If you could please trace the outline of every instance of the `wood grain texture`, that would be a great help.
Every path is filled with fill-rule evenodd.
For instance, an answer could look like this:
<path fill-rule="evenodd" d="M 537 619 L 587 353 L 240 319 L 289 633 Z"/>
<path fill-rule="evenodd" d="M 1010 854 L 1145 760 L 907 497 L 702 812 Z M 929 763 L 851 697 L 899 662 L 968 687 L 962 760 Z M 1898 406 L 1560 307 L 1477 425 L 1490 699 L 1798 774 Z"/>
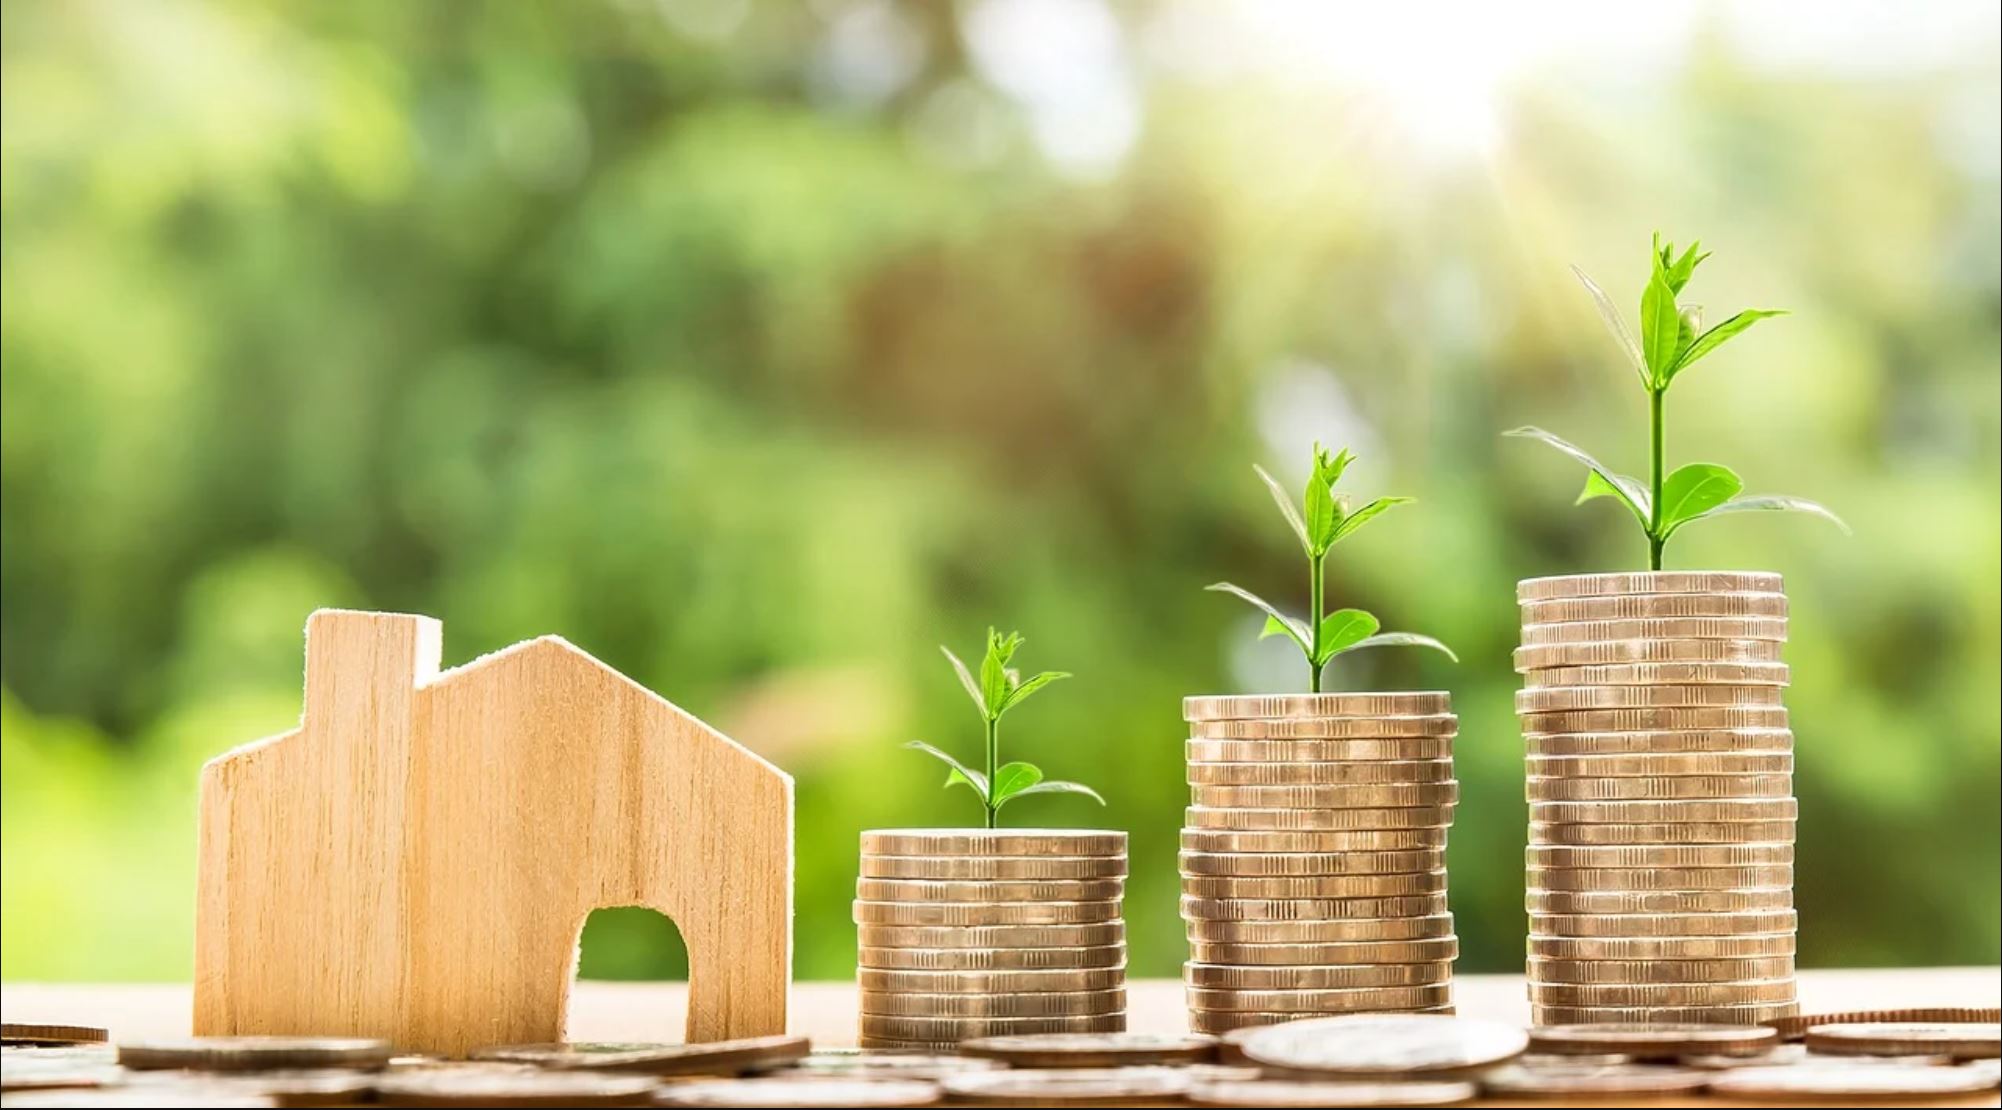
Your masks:
<path fill-rule="evenodd" d="M 236 748 L 202 770 L 193 1029 L 200 1034 L 302 1033 L 388 1036 L 402 1049 L 458 1055 L 479 1045 L 561 1040 L 583 921 L 596 907 L 643 906 L 667 915 L 680 930 L 691 960 L 686 1038 L 699 1041 L 785 1030 L 792 922 L 792 780 L 743 747 L 559 638 L 537 638 L 440 674 L 440 624 L 420 616 L 321 610 L 307 624 L 305 708 L 300 729 Z"/>

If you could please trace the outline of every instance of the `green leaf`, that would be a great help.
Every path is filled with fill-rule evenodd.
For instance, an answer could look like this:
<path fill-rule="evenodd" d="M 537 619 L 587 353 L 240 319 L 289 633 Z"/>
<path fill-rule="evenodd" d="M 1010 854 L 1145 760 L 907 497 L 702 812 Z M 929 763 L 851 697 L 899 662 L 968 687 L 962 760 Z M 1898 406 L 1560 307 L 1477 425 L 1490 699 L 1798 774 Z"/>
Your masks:
<path fill-rule="evenodd" d="M 1006 801 L 1034 794 L 1065 793 L 1085 795 L 1105 805 L 1105 799 L 1090 787 L 1074 782 L 1059 780 L 1046 780 L 1034 784 L 1018 791 L 997 803 L 997 808 Z"/>
<path fill-rule="evenodd" d="M 1318 556 L 1328 549 L 1341 522 L 1341 511 L 1334 499 L 1330 486 L 1322 479 L 1322 468 L 1318 464 L 1307 482 L 1304 498 L 1305 515 L 1304 519 L 1309 556 Z"/>
<path fill-rule="evenodd" d="M 1348 448 L 1344 448 L 1337 453 L 1331 455 L 1322 445 L 1317 442 L 1314 446 L 1314 465 L 1316 474 L 1327 486 L 1332 487 L 1339 482 L 1348 466 L 1355 461 L 1356 456 Z"/>
<path fill-rule="evenodd" d="M 909 741 L 904 746 L 909 749 L 921 751 L 934 757 L 947 764 L 950 770 L 944 785 L 948 787 L 958 783 L 965 783 L 987 804 L 989 793 L 985 774 L 967 767 L 948 753 L 928 743 L 921 741 Z"/>
<path fill-rule="evenodd" d="M 1403 504 L 1413 503 L 1415 499 L 1407 497 L 1380 497 L 1361 507 L 1343 518 L 1337 528 L 1331 542 L 1338 542 L 1353 533 L 1369 520 L 1393 507 Z"/>
<path fill-rule="evenodd" d="M 1308 531 L 1299 511 L 1292 503 L 1289 496 L 1280 484 L 1260 466 L 1254 465 L 1253 469 L 1269 488 L 1274 499 L 1301 543 L 1304 549 L 1311 546 Z"/>
<path fill-rule="evenodd" d="M 990 718 L 998 718 L 1012 688 L 1007 665 L 1023 641 L 1019 634 L 1012 632 L 1003 636 L 991 627 L 988 632 L 987 650 L 981 667 L 980 680 L 984 712 Z"/>
<path fill-rule="evenodd" d="M 1645 385 L 1651 380 L 1641 349 L 1626 326 L 1611 298 L 1588 276 L 1574 264 L 1571 270 L 1592 297 L 1606 325 L 1630 363 Z"/>
<path fill-rule="evenodd" d="M 1430 648 L 1444 654 L 1455 662 L 1459 662 L 1457 655 L 1444 643 L 1431 637 L 1413 633 L 1399 632 L 1389 632 L 1369 636 L 1352 644 L 1345 650 L 1350 651 L 1383 646 L 1417 646 Z"/>
<path fill-rule="evenodd" d="M 1672 262 L 1667 261 L 1673 253 L 1672 246 L 1666 247 L 1663 254 L 1669 287 L 1674 293 L 1679 294 L 1690 280 L 1697 265 L 1710 255 L 1706 252 L 1700 252 L 1700 243 L 1693 241 L 1679 258 Z"/>
<path fill-rule="evenodd" d="M 946 646 L 940 644 L 940 649 L 951 663 L 967 693 L 984 716 L 987 709 L 980 686 L 964 663 Z"/>
<path fill-rule="evenodd" d="M 1735 472 L 1719 464 L 1691 463 L 1678 468 L 1664 479 L 1662 495 L 1661 521 L 1664 528 L 1670 528 L 1683 521 L 1700 516 L 1742 492 L 1743 482 Z"/>
<path fill-rule="evenodd" d="M 1259 637 L 1261 639 L 1276 635 L 1283 635 L 1296 638 L 1293 628 L 1276 617 L 1268 615 L 1267 619 L 1261 630 Z"/>
<path fill-rule="evenodd" d="M 1651 523 L 1644 514 L 1643 507 L 1649 500 L 1649 493 L 1640 483 L 1638 479 L 1622 475 L 1617 476 L 1623 484 L 1619 488 L 1612 485 L 1596 471 L 1588 471 L 1584 487 L 1574 504 L 1581 504 L 1601 496 L 1611 497 L 1627 507 L 1644 529 L 1649 528 Z"/>
<path fill-rule="evenodd" d="M 1677 526 L 1701 519 L 1709 519 L 1727 513 L 1752 512 L 1797 512 L 1818 516 L 1834 524 L 1846 534 L 1851 534 L 1851 529 L 1841 518 L 1819 503 L 1806 499 L 1782 495 L 1754 495 L 1756 496 L 1735 498 L 1704 512 L 1680 521 Z"/>
<path fill-rule="evenodd" d="M 1317 666 L 1323 665 L 1331 658 L 1373 634 L 1379 629 L 1380 623 L 1374 615 L 1358 609 L 1349 608 L 1334 611 L 1324 616 L 1321 626 L 1321 651 L 1319 657 L 1311 661 Z"/>
<path fill-rule="evenodd" d="M 1664 384 L 1689 366 L 1762 319 L 1786 315 L 1786 310 L 1744 310 L 1698 336 L 1670 367 L 1664 380 Z"/>
<path fill-rule="evenodd" d="M 1587 492 L 1594 496 L 1609 494 L 1623 501 L 1640 521 L 1648 521 L 1651 498 L 1646 489 L 1640 486 L 1637 480 L 1620 475 L 1606 467 L 1580 448 L 1545 430 L 1530 425 L 1503 432 L 1505 436 L 1535 439 L 1545 443 L 1586 466 L 1611 489 L 1596 489 L 1588 484 Z M 1591 499 L 1581 495 L 1580 501 Z"/>
<path fill-rule="evenodd" d="M 1284 632 L 1298 644 L 1304 652 L 1311 652 L 1309 629 L 1301 622 L 1287 617 L 1274 606 L 1257 596 L 1230 583 L 1220 582 L 1211 584 L 1205 588 L 1211 591 L 1227 593 L 1239 597 L 1266 613 L 1268 617 L 1267 629 L 1276 621 Z"/>
<path fill-rule="evenodd" d="M 1009 762 L 996 769 L 990 804 L 997 808 L 1010 798 L 1032 787 L 1043 779 L 1043 773 L 1037 766 L 1024 762 Z"/>
<path fill-rule="evenodd" d="M 1665 269 L 1658 263 L 1641 298 L 1641 343 L 1643 355 L 1650 372 L 1651 388 L 1658 390 L 1664 387 L 1676 357 L 1681 322 L 1674 292 L 1669 284 Z"/>
<path fill-rule="evenodd" d="M 1046 671 L 1033 676 L 1014 686 L 1001 707 L 1003 713 L 1050 683 L 1073 676 L 1067 672 Z"/>

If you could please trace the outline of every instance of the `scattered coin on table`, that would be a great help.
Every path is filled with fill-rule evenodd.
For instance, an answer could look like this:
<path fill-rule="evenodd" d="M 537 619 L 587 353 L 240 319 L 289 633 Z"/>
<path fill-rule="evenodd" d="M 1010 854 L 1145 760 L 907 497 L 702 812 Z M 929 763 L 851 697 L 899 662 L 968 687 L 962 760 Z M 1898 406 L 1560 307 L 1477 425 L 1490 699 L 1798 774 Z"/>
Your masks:
<path fill-rule="evenodd" d="M 949 1074 L 978 1070 L 989 1070 L 1003 1066 L 994 1060 L 928 1052 L 884 1051 L 861 1049 L 824 1049 L 812 1052 L 807 1056 L 769 1071 L 760 1070 L 755 1073 L 760 1078 L 813 1080 L 827 1078 L 850 1079 L 894 1079 L 935 1080 Z"/>
<path fill-rule="evenodd" d="M 1843 1023 L 1812 1026 L 1805 1031 L 1805 1045 L 1811 1053 L 1830 1055 L 1896 1056 L 1901 1055 L 1946 1055 L 1959 1060 L 2002 1057 L 2002 1023 L 1964 1022 L 1959 1023 Z"/>
<path fill-rule="evenodd" d="M 1777 1032 L 1767 1027 L 1709 1023 L 1596 1023 L 1534 1027 L 1528 1033 L 1531 1049 L 1543 1053 L 1564 1054 L 1587 1053 L 1619 1053 L 1646 1059 L 1671 1058 L 1694 1053 L 1743 1056 L 1762 1054 L 1780 1042 Z"/>
<path fill-rule="evenodd" d="M 600 1070 L 645 1072 L 653 1075 L 735 1074 L 805 1058 L 811 1047 L 808 1037 L 778 1035 L 690 1044 L 583 1042 L 492 1046 L 473 1050 L 472 1060 L 526 1064 L 553 1070 Z"/>
<path fill-rule="evenodd" d="M 106 1043 L 110 1036 L 105 1028 L 80 1025 L 0 1022 L 0 1046 L 52 1046 L 98 1044 Z"/>
<path fill-rule="evenodd" d="M 1080 1034 L 1060 1033 L 976 1038 L 962 1043 L 959 1050 L 966 1055 L 997 1060 L 1017 1068 L 1090 1068 L 1207 1062 L 1216 1058 L 1218 1043 L 1214 1037 L 1199 1035 L 1162 1035 L 1138 1033 Z"/>
<path fill-rule="evenodd" d="M 1713 1095 L 1726 1099 L 1796 1102 L 1818 1099 L 1871 1099 L 1900 1102 L 1908 1098 L 1978 1093 L 1992 1088 L 1993 1080 L 1966 1067 L 1905 1067 L 1810 1063 L 1791 1067 L 1751 1068 L 1712 1073 L 1709 1089 Z"/>
<path fill-rule="evenodd" d="M 1621 1065 L 1590 1065 L 1525 1067 L 1511 1064 L 1485 1073 L 1478 1079 L 1483 1093 L 1514 1097 L 1547 1098 L 1575 1098 L 1609 1096 L 1654 1096 L 1699 1092 L 1709 1085 L 1712 1072 L 1641 1063 Z"/>
<path fill-rule="evenodd" d="M 1809 1027 L 1821 1025 L 1869 1023 L 2002 1023 L 2002 1008 L 1986 1007 L 1926 1007 L 1913 1008 L 1853 1011 L 1789 1016 L 1766 1022 L 1781 1031 L 1782 1036 L 1792 1040 L 1799 1040 Z"/>
<path fill-rule="evenodd" d="M 118 1063 L 129 1069 L 185 1069 L 209 1071 L 264 1070 L 341 1067 L 378 1068 L 387 1063 L 392 1054 L 389 1041 L 373 1038 L 242 1036 L 238 1037 L 198 1037 L 128 1042 L 118 1045 Z"/>
<path fill-rule="evenodd" d="M 1191 1084 L 1184 1097 L 1197 1105 L 1261 1107 L 1405 1107 L 1450 1105 L 1473 1100 L 1479 1092 L 1473 1083 L 1433 1081 L 1397 1082 L 1253 1080 L 1249 1081 L 1199 1081 Z"/>
<path fill-rule="evenodd" d="M 1192 1082 L 1185 1069 L 1145 1066 L 1139 1067 L 1006 1069 L 949 1076 L 941 1082 L 947 1094 L 955 1098 L 1014 1105 L 1048 1105 L 1058 1102 L 1075 1105 L 1102 1103 L 1130 1103 L 1179 1098 Z"/>
<path fill-rule="evenodd" d="M 122 1073 L 117 1064 L 115 1051 L 109 1045 L 87 1044 L 22 1047 L 12 1047 L 0 1052 L 0 1092 L 91 1088 L 117 1083 Z"/>
<path fill-rule="evenodd" d="M 411 1107 L 548 1107 L 649 1105 L 658 1084 L 654 1076 L 587 1071 L 555 1071 L 530 1069 L 506 1064 L 466 1064 L 407 1071 L 381 1077 L 375 1087 L 377 1101 L 383 1105 Z"/>
<path fill-rule="evenodd" d="M 1348 1075 L 1437 1075 L 1479 1071 L 1521 1056 L 1529 1047 L 1529 1037 L 1522 1029 L 1502 1023 L 1443 1015 L 1387 1014 L 1331 1017 L 1261 1028 L 1236 1040 L 1238 1050 L 1250 1062 L 1298 1071 Z"/>
<path fill-rule="evenodd" d="M 940 1100 L 942 1092 L 937 1082 L 907 1078 L 828 1078 L 806 1079 L 754 1078 L 729 1080 L 700 1080 L 670 1084 L 659 1089 L 654 1096 L 655 1106 L 803 1108 L 836 1107 L 896 1107 L 932 1105 Z"/>

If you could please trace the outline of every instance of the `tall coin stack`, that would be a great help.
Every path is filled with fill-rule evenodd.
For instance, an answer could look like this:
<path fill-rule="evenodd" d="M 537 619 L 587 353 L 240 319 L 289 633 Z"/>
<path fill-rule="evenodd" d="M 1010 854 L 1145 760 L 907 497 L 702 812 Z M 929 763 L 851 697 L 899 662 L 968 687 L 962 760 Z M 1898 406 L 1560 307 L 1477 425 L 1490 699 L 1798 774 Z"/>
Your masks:
<path fill-rule="evenodd" d="M 1028 829 L 945 829 L 863 831 L 854 918 L 858 926 L 860 1006 L 859 1044 L 866 1048 L 950 1049 L 963 1039 L 1007 1034 L 1124 1032 L 1126 951 L 1121 899 L 1127 868 L 1127 835 L 1116 831 Z"/>
<path fill-rule="evenodd" d="M 1450 1009 L 1451 967 L 1458 948 L 1447 900 L 1444 850 L 1457 795 L 1450 747 L 1458 726 L 1446 692 L 1192 697 L 1183 702 L 1192 733 L 1186 751 L 1192 801 L 1181 836 L 1182 909 L 1192 956 L 1185 969 L 1191 1027 L 1209 1033 L 1327 1014 Z"/>
<path fill-rule="evenodd" d="M 1540 1024 L 1595 1022 L 1757 1022 L 1795 1014 L 1795 915 L 1792 898 L 1796 800 L 1791 796 L 1793 744 L 1784 703 L 1787 602 L 1777 574 L 1652 572 L 1539 578 L 1518 585 L 1523 637 L 1514 662 L 1526 681 L 1516 703 L 1526 743 L 1530 822 L 1527 855 L 1528 979 L 1533 1021 Z"/>

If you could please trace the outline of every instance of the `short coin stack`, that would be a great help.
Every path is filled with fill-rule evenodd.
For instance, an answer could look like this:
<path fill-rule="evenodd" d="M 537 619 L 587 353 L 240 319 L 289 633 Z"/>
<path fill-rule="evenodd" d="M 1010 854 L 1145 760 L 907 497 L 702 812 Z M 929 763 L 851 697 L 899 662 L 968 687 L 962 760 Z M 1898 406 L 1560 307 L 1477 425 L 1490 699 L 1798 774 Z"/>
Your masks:
<path fill-rule="evenodd" d="M 1457 799 L 1451 748 L 1457 725 L 1446 692 L 1190 697 L 1183 704 L 1192 732 L 1186 751 L 1192 801 L 1181 836 L 1182 909 L 1192 956 L 1185 969 L 1191 1028 L 1203 1034 L 1337 1013 L 1439 1010 L 1451 1005 L 1451 967 L 1458 948 L 1447 903 L 1444 845 Z"/>
<path fill-rule="evenodd" d="M 963 1039 L 1011 1034 L 1120 1032 L 1124 1030 L 1126 952 L 1122 902 L 1127 865 L 1127 834 L 1117 831 L 1029 829 L 865 830 L 853 917 L 858 925 L 860 1006 L 859 1044 L 866 1048 L 950 1049 Z"/>
<path fill-rule="evenodd" d="M 1529 952 L 1527 970 L 1533 1020 L 1540 1025 L 1598 1022 L 1762 1022 L 1795 1013 L 1795 916 L 1792 897 L 1796 801 L 1792 796 L 1792 738 L 1782 697 L 1788 673 L 1782 659 L 1788 608 L 1779 575 L 1760 573 L 1653 572 L 1532 579 L 1518 585 L 1523 640 L 1514 660 L 1526 683 L 1516 702 L 1527 748 Z"/>

